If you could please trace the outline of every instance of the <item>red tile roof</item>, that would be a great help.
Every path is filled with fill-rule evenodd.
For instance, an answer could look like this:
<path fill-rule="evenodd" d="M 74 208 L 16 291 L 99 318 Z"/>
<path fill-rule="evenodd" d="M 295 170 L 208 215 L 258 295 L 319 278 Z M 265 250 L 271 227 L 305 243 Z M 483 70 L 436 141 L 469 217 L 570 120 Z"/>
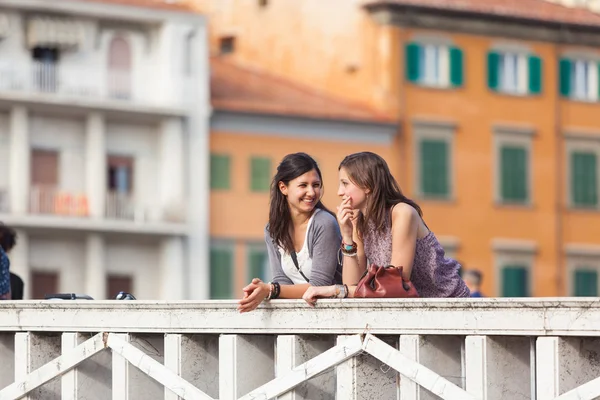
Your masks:
<path fill-rule="evenodd" d="M 222 57 L 212 57 L 211 62 L 211 101 L 214 108 L 220 110 L 308 117 L 315 118 L 335 119 L 390 123 L 398 122 L 390 117 L 377 112 L 366 106 L 338 99 L 292 82 L 266 73 L 238 66 Z"/>
<path fill-rule="evenodd" d="M 568 7 L 543 0 L 377 0 L 367 2 L 365 6 L 386 5 L 393 5 L 410 6 L 424 8 L 491 15 L 504 17 L 578 25 L 600 27 L 600 15 L 583 8 L 573 7 Z"/>
<path fill-rule="evenodd" d="M 100 3 L 107 3 L 141 7 L 154 8 L 167 9 L 177 11 L 193 11 L 194 9 L 189 0 L 170 0 L 172 1 L 164 0 L 83 0 L 86 1 Z"/>

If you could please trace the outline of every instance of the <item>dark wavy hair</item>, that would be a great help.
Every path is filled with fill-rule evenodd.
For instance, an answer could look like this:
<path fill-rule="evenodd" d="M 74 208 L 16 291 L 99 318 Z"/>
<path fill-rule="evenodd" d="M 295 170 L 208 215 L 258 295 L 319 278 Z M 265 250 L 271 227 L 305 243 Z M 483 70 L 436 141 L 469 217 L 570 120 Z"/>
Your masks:
<path fill-rule="evenodd" d="M 0 222 L 0 245 L 5 252 L 10 252 L 16 244 L 17 239 L 17 235 L 15 230 L 5 225 L 4 223 Z"/>
<path fill-rule="evenodd" d="M 315 170 L 321 180 L 321 187 L 323 187 L 321 172 L 315 160 L 306 153 L 300 152 L 286 155 L 278 166 L 277 171 L 271 183 L 270 190 L 270 201 L 268 231 L 270 236 L 274 243 L 280 246 L 289 253 L 294 252 L 294 243 L 290 232 L 292 223 L 290 211 L 287 199 L 283 194 L 279 188 L 279 183 L 282 182 L 287 186 L 291 180 L 295 179 L 308 172 Z M 333 213 L 326 208 L 320 200 L 316 204 L 315 209 L 321 209 L 333 215 Z"/>
<path fill-rule="evenodd" d="M 381 232 L 385 229 L 388 222 L 389 210 L 395 205 L 399 203 L 405 203 L 413 207 L 422 218 L 422 211 L 418 204 L 404 195 L 395 179 L 392 175 L 387 164 L 383 158 L 376 154 L 371 152 L 361 152 L 346 156 L 340 164 L 339 169 L 344 168 L 349 178 L 356 185 L 363 190 L 370 189 L 369 200 L 367 204 L 366 215 L 360 212 L 358 216 L 358 222 L 357 226 L 360 236 L 364 232 L 369 222 L 373 221 L 376 231 Z"/>

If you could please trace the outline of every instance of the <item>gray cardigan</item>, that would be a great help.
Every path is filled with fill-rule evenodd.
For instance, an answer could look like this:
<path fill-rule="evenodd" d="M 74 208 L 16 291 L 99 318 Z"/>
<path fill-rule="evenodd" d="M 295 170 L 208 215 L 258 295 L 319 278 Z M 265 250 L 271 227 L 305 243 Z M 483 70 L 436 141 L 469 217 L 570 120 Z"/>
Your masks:
<path fill-rule="evenodd" d="M 342 281 L 342 267 L 339 261 L 338 252 L 339 254 L 341 243 L 341 234 L 336 218 L 324 210 L 315 215 L 307 234 L 307 242 L 309 254 L 312 260 L 312 269 L 309 283 L 314 286 L 326 286 L 334 284 L 340 284 Z M 272 273 L 273 281 L 282 284 L 293 284 L 290 278 L 284 273 L 281 263 L 281 256 L 277 246 L 269 235 L 268 226 L 265 229 L 265 240 L 268 252 L 270 268 Z"/>

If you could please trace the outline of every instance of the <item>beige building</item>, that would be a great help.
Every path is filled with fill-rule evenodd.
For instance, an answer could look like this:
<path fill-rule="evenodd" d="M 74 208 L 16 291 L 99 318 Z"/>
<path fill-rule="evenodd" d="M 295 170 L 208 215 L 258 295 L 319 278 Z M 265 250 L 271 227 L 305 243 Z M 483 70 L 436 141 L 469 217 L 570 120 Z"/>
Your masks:
<path fill-rule="evenodd" d="M 205 19 L 183 5 L 148 1 L 89 1 L 1 0 L 0 5 L 0 172 L 0 220 L 18 229 L 18 244 L 11 254 L 11 269 L 25 280 L 26 298 L 41 298 L 51 292 L 85 293 L 97 299 L 112 298 L 120 290 L 130 291 L 142 299 L 170 299 L 203 298 L 206 294 L 203 266 L 207 265 L 208 221 L 208 66 Z"/>

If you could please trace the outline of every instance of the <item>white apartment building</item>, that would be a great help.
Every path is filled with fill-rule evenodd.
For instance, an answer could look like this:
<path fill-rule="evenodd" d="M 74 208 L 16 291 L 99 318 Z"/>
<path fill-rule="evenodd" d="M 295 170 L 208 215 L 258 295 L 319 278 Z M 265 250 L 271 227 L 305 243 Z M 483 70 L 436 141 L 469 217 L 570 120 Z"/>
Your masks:
<path fill-rule="evenodd" d="M 18 244 L 11 254 L 11 269 L 25 280 L 25 298 L 40 298 L 50 292 L 70 292 L 87 294 L 97 299 L 113 298 L 119 290 L 131 291 L 138 299 L 201 299 L 208 297 L 208 167 L 209 75 L 206 24 L 205 18 L 171 2 L 148 1 L 152 6 L 142 6 L 143 1 L 37 0 L 0 0 L 0 220 L 18 229 Z"/>

